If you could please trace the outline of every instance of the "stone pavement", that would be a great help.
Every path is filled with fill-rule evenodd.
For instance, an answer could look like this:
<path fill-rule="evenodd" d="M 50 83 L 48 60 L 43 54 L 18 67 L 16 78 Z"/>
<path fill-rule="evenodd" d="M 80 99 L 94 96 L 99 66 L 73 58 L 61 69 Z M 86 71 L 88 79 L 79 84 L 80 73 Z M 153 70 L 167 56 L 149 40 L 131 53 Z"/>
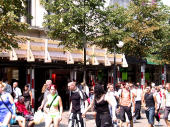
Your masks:
<path fill-rule="evenodd" d="M 142 119 L 138 120 L 134 123 L 134 127 L 147 127 L 147 120 L 144 113 L 142 113 Z M 95 127 L 95 121 L 93 117 L 92 112 L 88 112 L 87 114 L 86 121 L 86 126 L 89 127 Z M 67 127 L 68 123 L 68 113 L 66 110 L 63 114 L 62 118 L 63 118 L 61 122 L 60 127 Z M 166 125 L 163 119 L 162 118 L 159 126 L 157 121 L 155 121 L 155 127 L 166 127 Z M 37 127 L 44 127 L 44 123 L 43 123 L 39 125 L 34 126 Z"/>

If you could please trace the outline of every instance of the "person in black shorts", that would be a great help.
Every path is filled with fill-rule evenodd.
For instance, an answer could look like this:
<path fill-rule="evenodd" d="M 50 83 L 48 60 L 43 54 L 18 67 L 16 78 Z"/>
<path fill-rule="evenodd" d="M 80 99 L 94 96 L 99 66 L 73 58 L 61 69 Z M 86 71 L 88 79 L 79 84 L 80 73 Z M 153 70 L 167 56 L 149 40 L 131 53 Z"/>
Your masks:
<path fill-rule="evenodd" d="M 85 122 L 82 117 L 82 112 L 84 111 L 85 107 L 87 107 L 88 104 L 87 99 L 83 91 L 82 91 L 76 86 L 76 82 L 71 82 L 69 83 L 68 84 L 68 88 L 70 91 L 70 99 L 71 101 L 69 114 L 70 114 L 68 127 L 76 127 L 74 126 L 81 127 L 85 127 Z"/>

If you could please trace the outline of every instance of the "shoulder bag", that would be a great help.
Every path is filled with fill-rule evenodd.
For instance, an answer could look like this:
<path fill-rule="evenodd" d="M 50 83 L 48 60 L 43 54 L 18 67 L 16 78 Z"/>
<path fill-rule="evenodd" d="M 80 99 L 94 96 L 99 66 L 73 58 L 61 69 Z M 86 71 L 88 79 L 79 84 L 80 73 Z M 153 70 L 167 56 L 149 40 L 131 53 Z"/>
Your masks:
<path fill-rule="evenodd" d="M 52 105 L 52 104 L 56 98 L 58 96 L 56 95 L 53 99 L 51 103 L 49 103 L 51 104 L 46 107 L 50 109 Z"/>

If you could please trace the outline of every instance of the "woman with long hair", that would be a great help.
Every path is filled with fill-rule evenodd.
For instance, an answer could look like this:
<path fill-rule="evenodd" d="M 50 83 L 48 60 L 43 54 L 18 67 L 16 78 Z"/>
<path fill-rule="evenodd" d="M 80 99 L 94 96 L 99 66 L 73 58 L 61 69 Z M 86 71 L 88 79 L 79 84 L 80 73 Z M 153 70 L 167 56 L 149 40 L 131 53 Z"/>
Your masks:
<path fill-rule="evenodd" d="M 82 115 L 84 118 L 86 114 L 89 109 L 94 106 L 96 114 L 96 120 L 95 118 L 96 124 L 96 126 L 99 127 L 112 127 L 112 118 L 111 118 L 108 106 L 109 104 L 112 105 L 113 105 L 112 101 L 111 100 L 108 96 L 106 96 L 104 89 L 102 85 L 95 85 L 94 90 L 94 99 L 91 104 L 87 107 Z"/>
<path fill-rule="evenodd" d="M 5 84 L 1 82 L 0 83 L 0 127 L 8 127 L 8 125 L 10 121 L 11 117 L 14 118 L 15 118 L 15 106 L 14 101 L 12 97 L 9 93 L 4 92 L 4 90 Z"/>
<path fill-rule="evenodd" d="M 62 119 L 62 117 L 63 107 L 61 98 L 57 93 L 56 87 L 55 85 L 51 85 L 50 88 L 50 93 L 47 97 L 47 103 L 45 104 L 44 111 L 46 112 L 47 116 L 45 120 L 45 127 L 51 127 L 49 126 L 53 123 L 52 122 L 54 123 L 54 127 L 59 127 L 59 124 Z"/>
<path fill-rule="evenodd" d="M 31 111 L 32 99 L 32 93 L 30 89 L 29 90 L 29 85 L 25 85 L 24 88 L 23 92 L 24 102 L 27 110 Z"/>

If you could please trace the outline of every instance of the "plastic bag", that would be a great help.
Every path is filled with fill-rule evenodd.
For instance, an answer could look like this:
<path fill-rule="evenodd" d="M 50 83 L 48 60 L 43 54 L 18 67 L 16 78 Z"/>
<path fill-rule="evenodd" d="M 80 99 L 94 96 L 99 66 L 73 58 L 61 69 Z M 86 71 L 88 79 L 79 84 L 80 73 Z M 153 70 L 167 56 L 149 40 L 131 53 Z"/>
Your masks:
<path fill-rule="evenodd" d="M 15 119 L 11 118 L 10 123 L 12 125 L 16 123 L 16 119 L 14 118 Z"/>
<path fill-rule="evenodd" d="M 34 117 L 34 122 L 36 125 L 41 123 L 44 122 L 45 119 L 43 118 L 45 117 L 44 112 L 40 111 L 42 110 L 37 110 L 39 111 L 35 112 Z"/>

